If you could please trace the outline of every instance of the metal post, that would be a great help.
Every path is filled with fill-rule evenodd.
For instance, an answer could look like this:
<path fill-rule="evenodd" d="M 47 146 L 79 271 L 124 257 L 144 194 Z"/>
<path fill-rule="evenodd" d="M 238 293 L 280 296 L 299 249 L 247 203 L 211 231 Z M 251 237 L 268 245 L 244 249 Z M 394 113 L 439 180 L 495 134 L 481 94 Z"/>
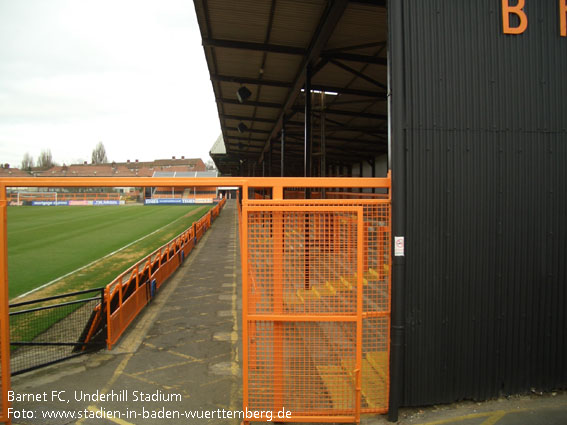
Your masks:
<path fill-rule="evenodd" d="M 305 117 L 304 142 L 304 177 L 311 177 L 311 156 L 312 152 L 311 139 L 311 112 L 312 108 L 311 101 L 311 66 L 307 65 L 306 69 L 305 90 L 305 108 L 304 113 Z"/>
<path fill-rule="evenodd" d="M 0 186 L 0 289 L 1 293 L 0 298 L 0 340 L 1 388 L 2 393 L 1 396 L 2 403 L 0 413 L 0 420 L 10 425 L 11 420 L 8 416 L 8 409 L 11 404 L 8 400 L 8 390 L 10 390 L 10 355 L 9 322 L 9 303 L 8 280 L 8 258 L 7 235 L 7 195 L 5 186 Z"/>
<path fill-rule="evenodd" d="M 406 229 L 406 145 L 404 123 L 405 96 L 404 89 L 405 68 L 404 57 L 403 1 L 390 1 L 388 3 L 388 21 L 390 25 L 389 36 L 388 63 L 390 134 L 390 148 L 392 171 L 392 236 L 405 237 Z M 398 418 L 398 410 L 402 402 L 404 369 L 405 317 L 405 255 L 393 256 L 391 312 L 390 386 L 390 395 L 388 421 L 397 422 Z M 393 249 L 393 241 L 390 249 Z"/>
<path fill-rule="evenodd" d="M 325 92 L 322 92 L 321 95 L 321 149 L 321 177 L 326 177 L 326 150 L 325 127 Z"/>
<path fill-rule="evenodd" d="M 374 178 L 376 177 L 375 160 L 373 157 L 369 162 L 371 166 L 371 174 L 372 178 Z M 372 192 L 375 193 L 376 191 L 376 189 L 374 188 L 372 188 Z"/>
<path fill-rule="evenodd" d="M 307 65 L 306 69 L 305 90 L 305 108 L 304 113 L 305 117 L 304 152 L 304 177 L 311 177 L 311 152 L 312 148 L 311 143 L 311 66 Z M 309 214 L 305 214 L 304 219 L 304 285 L 305 289 L 309 289 L 310 287 L 310 232 Z M 310 188 L 305 188 L 305 198 L 310 199 Z"/>
<path fill-rule="evenodd" d="M 359 177 L 363 177 L 363 161 L 360 161 L 359 166 Z M 360 188 L 360 192 L 362 193 L 363 192 L 363 188 Z"/>
<path fill-rule="evenodd" d="M 281 166 L 281 177 L 285 176 L 284 168 L 285 164 L 285 122 L 284 120 L 282 124 L 281 135 L 281 156 L 280 160 Z"/>
<path fill-rule="evenodd" d="M 268 167 L 267 172 L 269 177 L 273 176 L 272 175 L 272 162 L 273 144 L 273 140 L 270 139 L 269 143 L 268 160 Z"/>

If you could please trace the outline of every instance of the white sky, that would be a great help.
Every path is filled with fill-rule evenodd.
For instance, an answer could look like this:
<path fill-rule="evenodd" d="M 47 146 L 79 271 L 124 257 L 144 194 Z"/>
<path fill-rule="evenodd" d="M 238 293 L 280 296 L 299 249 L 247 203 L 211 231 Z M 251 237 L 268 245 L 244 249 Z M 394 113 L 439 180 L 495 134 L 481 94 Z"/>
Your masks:
<path fill-rule="evenodd" d="M 19 168 L 24 153 L 29 152 L 36 161 L 42 149 L 51 149 L 54 162 L 67 164 L 91 160 L 91 152 L 100 140 L 104 143 L 109 161 L 148 160 L 185 156 L 209 159 L 208 153 L 220 132 L 217 111 L 192 0 L 0 0 L 0 162 Z"/>

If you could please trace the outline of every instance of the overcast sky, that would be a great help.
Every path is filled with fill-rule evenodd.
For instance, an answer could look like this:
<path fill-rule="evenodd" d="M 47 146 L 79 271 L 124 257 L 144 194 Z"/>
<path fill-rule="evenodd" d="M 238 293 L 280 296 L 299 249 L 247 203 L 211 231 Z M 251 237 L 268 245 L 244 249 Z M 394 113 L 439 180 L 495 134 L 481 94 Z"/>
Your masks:
<path fill-rule="evenodd" d="M 91 159 L 92 150 L 99 141 L 104 142 L 109 161 L 148 160 L 185 156 L 209 159 L 208 153 L 220 132 L 217 112 L 192 0 L 0 0 L 0 162 L 19 168 L 24 153 L 29 152 L 36 160 L 42 149 L 50 149 L 56 162 L 69 164 Z"/>

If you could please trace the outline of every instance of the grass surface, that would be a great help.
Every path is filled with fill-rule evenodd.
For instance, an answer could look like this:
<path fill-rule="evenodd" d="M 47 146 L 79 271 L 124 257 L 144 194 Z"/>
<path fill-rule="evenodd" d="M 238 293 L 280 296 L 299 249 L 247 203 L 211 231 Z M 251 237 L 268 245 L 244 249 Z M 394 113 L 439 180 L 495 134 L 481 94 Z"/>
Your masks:
<path fill-rule="evenodd" d="M 188 227 L 209 209 L 198 206 L 135 206 L 51 207 L 8 207 L 9 297 L 13 298 L 88 264 L 154 231 L 163 227 L 160 231 L 138 242 L 116 255 L 100 262 L 65 279 L 66 283 L 60 290 L 70 291 L 103 286 L 108 283 L 123 270 L 168 241 Z"/>

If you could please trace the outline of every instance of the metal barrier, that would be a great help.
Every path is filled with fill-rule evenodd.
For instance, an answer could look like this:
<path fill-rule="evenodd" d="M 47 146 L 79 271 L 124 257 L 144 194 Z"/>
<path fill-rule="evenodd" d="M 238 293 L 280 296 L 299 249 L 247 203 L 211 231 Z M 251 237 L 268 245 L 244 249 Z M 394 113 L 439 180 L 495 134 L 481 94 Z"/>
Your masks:
<path fill-rule="evenodd" d="M 88 325 L 93 316 L 93 307 L 103 302 L 103 287 L 89 290 L 69 293 L 61 295 L 17 303 L 10 305 L 10 322 L 11 372 L 12 376 L 42 367 L 83 354 L 91 350 L 104 346 L 104 341 L 93 339 L 86 344 L 85 324 Z"/>
<path fill-rule="evenodd" d="M 243 285 L 243 396 L 244 408 L 253 411 L 271 411 L 276 421 L 359 422 L 361 413 L 385 413 L 388 408 L 389 374 L 390 288 L 390 196 L 340 191 L 336 199 L 320 199 L 326 188 L 333 184 L 323 179 L 307 179 L 302 182 L 304 191 L 286 191 L 282 180 L 271 182 L 271 200 L 261 195 L 270 179 L 264 179 L 262 190 L 244 186 L 240 226 Z M 389 179 L 357 179 L 366 187 L 380 187 L 390 192 Z M 277 416 L 284 409 L 291 412 L 291 417 Z M 308 197 L 313 191 L 318 199 L 299 199 Z M 290 199 L 284 199 L 284 194 L 291 194 Z"/>
<path fill-rule="evenodd" d="M 96 333 L 96 329 L 102 325 L 103 315 L 106 315 L 107 337 L 107 346 L 110 350 L 130 324 L 149 302 L 162 285 L 181 264 L 204 234 L 225 204 L 227 200 L 223 199 L 188 229 L 128 269 L 107 285 L 104 291 L 105 302 L 100 305 L 106 305 L 106 311 L 98 305 L 96 309 L 96 318 L 86 340 Z"/>
<path fill-rule="evenodd" d="M 0 178 L 0 241 L 0 292 L 0 423 L 10 424 L 11 420 L 8 416 L 8 392 L 10 388 L 10 340 L 9 317 L 7 223 L 7 188 L 25 188 L 29 187 L 42 188 L 67 187 L 83 188 L 88 187 L 117 187 L 121 186 L 142 187 L 168 186 L 175 187 L 203 187 L 240 185 L 241 179 L 221 178 L 163 178 L 129 177 L 125 178 L 91 177 L 76 177 L 11 178 Z M 110 341 L 116 341 L 127 325 L 144 306 L 143 290 L 149 291 L 151 296 L 152 284 L 142 284 L 144 273 L 155 272 L 155 270 L 142 268 L 142 274 L 131 272 L 126 281 L 116 285 L 114 301 L 122 311 L 115 315 L 118 325 Z M 156 282 L 170 275 L 174 269 L 174 252 L 179 252 L 179 247 L 168 245 L 167 253 L 160 250 L 159 255 L 152 257 L 152 266 L 160 270 L 156 277 Z M 216 207 L 217 211 L 209 214 L 198 222 L 194 229 L 193 238 L 188 238 L 181 249 L 183 258 L 189 251 L 191 244 L 196 242 L 210 225 L 212 220 L 225 203 L 224 198 Z M 86 331 L 85 342 L 90 341 L 108 318 L 104 303 L 95 308 L 90 321 L 92 327 Z M 126 303 L 131 294 L 136 294 L 130 302 Z M 116 314 L 116 310 L 110 311 Z"/>
<path fill-rule="evenodd" d="M 0 351 L 2 403 L 0 407 L 0 421 L 8 421 L 9 358 L 7 316 L 7 288 L 6 187 L 25 187 L 202 186 L 236 186 L 241 188 L 242 209 L 239 213 L 243 284 L 243 403 L 247 410 L 270 410 L 278 421 L 358 422 L 362 413 L 382 413 L 388 410 L 390 319 L 390 250 L 391 244 L 390 209 L 390 178 L 333 178 L 315 179 L 293 178 L 140 178 L 18 178 L 0 179 L 0 239 L 4 240 L 0 247 L 1 285 L 4 289 L 0 296 Z M 209 227 L 215 216 L 212 212 L 193 225 L 186 238 L 170 244 L 114 282 L 108 289 L 108 311 L 100 311 L 98 319 L 117 320 L 107 342 L 111 346 L 152 295 L 152 277 L 159 279 L 172 273 L 178 265 L 180 252 L 191 249 Z M 383 188 L 387 195 L 364 194 L 363 189 Z M 291 417 L 277 417 L 283 408 L 292 412 Z"/>

